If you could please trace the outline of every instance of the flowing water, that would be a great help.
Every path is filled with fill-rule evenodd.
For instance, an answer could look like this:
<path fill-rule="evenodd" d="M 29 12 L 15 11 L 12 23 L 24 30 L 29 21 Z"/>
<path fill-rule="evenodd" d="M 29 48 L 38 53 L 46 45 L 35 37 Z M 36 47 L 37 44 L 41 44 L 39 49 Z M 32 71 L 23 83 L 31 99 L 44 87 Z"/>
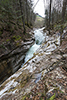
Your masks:
<path fill-rule="evenodd" d="M 40 47 L 40 45 L 43 41 L 45 37 L 43 35 L 43 31 L 42 30 L 44 29 L 39 29 L 34 31 L 35 35 L 34 33 L 35 39 L 35 44 L 30 48 L 26 54 L 25 61 L 24 63 L 26 63 L 29 59 L 33 57 L 34 52 Z"/>

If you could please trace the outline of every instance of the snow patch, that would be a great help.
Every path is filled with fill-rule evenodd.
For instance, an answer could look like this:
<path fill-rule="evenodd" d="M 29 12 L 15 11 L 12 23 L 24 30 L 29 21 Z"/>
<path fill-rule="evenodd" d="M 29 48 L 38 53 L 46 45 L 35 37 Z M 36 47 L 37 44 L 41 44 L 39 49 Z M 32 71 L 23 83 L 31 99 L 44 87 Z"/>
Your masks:
<path fill-rule="evenodd" d="M 11 86 L 13 87 L 17 87 L 15 86 L 19 83 L 18 82 L 14 82 L 15 79 L 13 79 L 13 80 L 8 82 L 5 86 L 5 88 L 0 91 L 0 96 L 4 93 L 9 90 Z"/>
<path fill-rule="evenodd" d="M 29 65 L 25 68 L 24 69 L 24 70 L 28 69 L 30 73 L 31 71 L 31 73 L 37 68 L 30 65 Z"/>
<path fill-rule="evenodd" d="M 19 72 L 12 75 L 12 76 L 7 79 L 9 80 L 14 77 L 18 77 L 21 76 L 19 75 L 23 73 L 21 72 Z"/>

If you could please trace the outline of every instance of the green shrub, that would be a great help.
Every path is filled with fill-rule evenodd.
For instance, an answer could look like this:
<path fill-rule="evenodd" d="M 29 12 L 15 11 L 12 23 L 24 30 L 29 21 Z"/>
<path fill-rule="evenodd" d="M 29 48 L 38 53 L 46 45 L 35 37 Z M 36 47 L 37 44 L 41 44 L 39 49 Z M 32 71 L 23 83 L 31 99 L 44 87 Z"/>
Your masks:
<path fill-rule="evenodd" d="M 54 95 L 49 98 L 49 100 L 54 100 L 55 98 L 55 92 Z"/>
<path fill-rule="evenodd" d="M 19 41 L 21 38 L 22 37 L 18 35 L 18 36 L 15 35 L 11 38 L 15 40 L 15 41 Z"/>

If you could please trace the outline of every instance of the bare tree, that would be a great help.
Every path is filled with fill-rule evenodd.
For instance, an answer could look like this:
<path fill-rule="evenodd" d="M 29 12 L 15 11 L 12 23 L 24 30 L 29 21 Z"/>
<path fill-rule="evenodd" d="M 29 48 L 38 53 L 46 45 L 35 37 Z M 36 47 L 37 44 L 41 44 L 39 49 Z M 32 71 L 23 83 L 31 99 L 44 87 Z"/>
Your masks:
<path fill-rule="evenodd" d="M 66 8 L 67 0 L 63 0 L 63 4 L 62 11 L 62 23 L 64 23 L 65 14 Z"/>
<path fill-rule="evenodd" d="M 26 2 L 26 14 L 27 26 L 28 24 L 28 2 L 29 1 L 25 0 Z"/>
<path fill-rule="evenodd" d="M 19 1 L 21 12 L 22 19 L 24 31 L 23 33 L 26 33 L 25 25 L 24 16 L 22 8 L 23 8 L 22 1 L 20 0 Z"/>
<path fill-rule="evenodd" d="M 61 34 L 60 41 L 61 39 L 60 46 L 62 43 L 62 38 L 63 28 L 63 24 L 65 19 L 63 18 L 65 18 L 65 14 L 67 2 L 67 0 L 63 0 L 63 5 L 62 10 L 62 14 L 61 27 Z"/>
<path fill-rule="evenodd" d="M 50 0 L 49 11 L 49 33 L 50 35 L 50 31 L 51 25 L 50 27 L 51 15 L 51 8 L 52 0 Z"/>

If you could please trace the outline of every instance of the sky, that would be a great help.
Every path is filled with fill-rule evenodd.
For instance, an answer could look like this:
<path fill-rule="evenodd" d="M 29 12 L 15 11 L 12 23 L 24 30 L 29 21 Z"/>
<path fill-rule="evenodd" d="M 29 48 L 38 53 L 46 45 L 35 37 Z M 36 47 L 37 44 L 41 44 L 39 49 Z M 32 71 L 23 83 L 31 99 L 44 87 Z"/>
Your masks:
<path fill-rule="evenodd" d="M 44 0 L 39 0 L 39 1 L 34 9 L 34 12 L 37 13 L 39 13 L 42 17 L 46 16 L 44 14 L 45 11 L 44 8 L 45 10 L 44 5 Z M 34 4 L 35 5 L 38 0 L 33 0 Z M 46 2 L 45 1 L 45 3 L 46 3 Z"/>

